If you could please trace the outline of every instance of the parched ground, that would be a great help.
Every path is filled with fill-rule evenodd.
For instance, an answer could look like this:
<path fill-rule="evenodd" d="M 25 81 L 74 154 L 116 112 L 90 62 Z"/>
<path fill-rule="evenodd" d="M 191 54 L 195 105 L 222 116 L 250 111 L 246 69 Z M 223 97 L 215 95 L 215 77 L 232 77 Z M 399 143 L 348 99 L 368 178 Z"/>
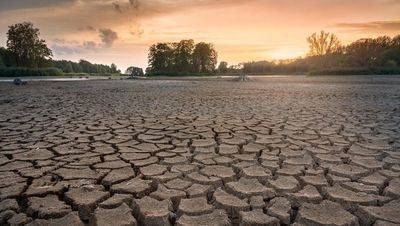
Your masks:
<path fill-rule="evenodd" d="M 292 77 L 258 78 L 248 82 L 236 82 L 220 79 L 156 80 L 61 82 L 31 82 L 26 86 L 18 87 L 8 83 L 0 83 L 0 225 L 203 225 L 400 225 L 400 77 L 367 77 Z"/>

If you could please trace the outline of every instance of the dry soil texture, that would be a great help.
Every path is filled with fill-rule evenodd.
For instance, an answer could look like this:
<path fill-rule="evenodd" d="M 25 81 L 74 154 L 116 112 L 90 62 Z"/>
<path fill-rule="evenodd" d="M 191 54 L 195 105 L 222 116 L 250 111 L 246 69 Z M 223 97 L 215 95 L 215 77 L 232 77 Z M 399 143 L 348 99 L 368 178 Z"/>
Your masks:
<path fill-rule="evenodd" d="M 224 81 L 216 79 L 61 82 L 32 82 L 25 86 L 18 87 L 8 83 L 0 83 L 0 225 L 224 225 L 400 225 L 400 77 L 367 77 L 296 77 L 260 78 L 247 82 Z"/>

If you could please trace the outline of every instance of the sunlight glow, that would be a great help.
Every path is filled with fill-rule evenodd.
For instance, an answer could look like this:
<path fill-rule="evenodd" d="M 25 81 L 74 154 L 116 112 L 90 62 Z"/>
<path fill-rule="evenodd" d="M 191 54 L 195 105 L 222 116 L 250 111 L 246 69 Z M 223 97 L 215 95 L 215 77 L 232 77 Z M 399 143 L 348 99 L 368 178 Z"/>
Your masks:
<path fill-rule="evenodd" d="M 292 59 L 305 56 L 307 52 L 307 49 L 305 48 L 288 47 L 284 47 L 284 48 L 279 49 L 271 51 L 272 52 L 265 52 L 265 54 L 266 58 L 275 59 Z"/>

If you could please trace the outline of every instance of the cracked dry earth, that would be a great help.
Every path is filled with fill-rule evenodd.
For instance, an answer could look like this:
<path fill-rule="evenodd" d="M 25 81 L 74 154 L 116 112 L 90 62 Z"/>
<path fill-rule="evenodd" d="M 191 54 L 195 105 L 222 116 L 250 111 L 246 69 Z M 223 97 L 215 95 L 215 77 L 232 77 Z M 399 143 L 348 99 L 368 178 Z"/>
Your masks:
<path fill-rule="evenodd" d="M 368 77 L 300 77 L 260 78 L 244 83 L 216 80 L 180 80 L 57 82 L 32 82 L 22 88 L 10 84 L 0 83 L 0 225 L 259 225 L 400 225 L 400 77 Z"/>

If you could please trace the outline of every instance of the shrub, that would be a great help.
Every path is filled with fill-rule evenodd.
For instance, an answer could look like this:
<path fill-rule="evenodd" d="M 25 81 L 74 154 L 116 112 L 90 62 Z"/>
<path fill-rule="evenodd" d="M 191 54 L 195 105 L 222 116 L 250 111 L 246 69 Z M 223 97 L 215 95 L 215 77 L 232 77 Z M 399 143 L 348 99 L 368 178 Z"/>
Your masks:
<path fill-rule="evenodd" d="M 208 73 L 200 72 L 151 72 L 149 73 L 150 72 L 146 73 L 146 76 L 161 76 L 178 77 L 182 77 L 199 76 L 211 76 L 216 74 L 213 72 Z"/>
<path fill-rule="evenodd" d="M 358 68 L 333 68 L 314 70 L 309 72 L 309 75 L 389 75 L 400 74 L 400 67 L 385 67 L 367 68 L 362 67 Z"/>
<path fill-rule="evenodd" d="M 1 54 L 0 57 L 0 68 L 3 67 L 5 67 L 5 65 L 3 61 Z"/>
<path fill-rule="evenodd" d="M 87 73 L 86 73 L 64 73 L 63 75 L 67 77 L 86 77 L 91 75 Z"/>
<path fill-rule="evenodd" d="M 392 60 L 388 60 L 385 64 L 385 67 L 390 68 L 394 68 L 398 67 L 398 65 L 396 61 Z"/>
<path fill-rule="evenodd" d="M 22 77 L 33 76 L 31 77 L 38 76 L 62 76 L 63 74 L 61 70 L 56 68 L 29 68 L 11 67 L 7 67 L 5 68 L 0 68 L 0 77 Z"/>
<path fill-rule="evenodd" d="M 118 73 L 91 73 L 88 75 L 93 76 L 102 76 L 106 77 L 115 76 L 119 76 L 122 74 Z"/>

